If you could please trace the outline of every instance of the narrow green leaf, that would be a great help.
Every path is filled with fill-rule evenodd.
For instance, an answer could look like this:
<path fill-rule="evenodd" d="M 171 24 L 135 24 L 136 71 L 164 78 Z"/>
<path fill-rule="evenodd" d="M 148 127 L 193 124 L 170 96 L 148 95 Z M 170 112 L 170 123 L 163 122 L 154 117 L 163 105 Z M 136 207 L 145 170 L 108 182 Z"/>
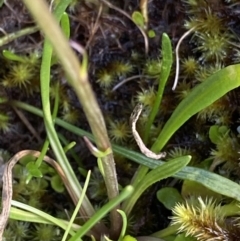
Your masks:
<path fill-rule="evenodd" d="M 173 175 L 173 177 L 185 180 L 190 180 L 195 181 L 216 192 L 223 195 L 240 201 L 240 185 L 226 178 L 214 173 L 198 168 L 186 166 L 180 170 L 180 171 Z M 166 162 L 153 160 L 141 154 L 127 149 L 119 146 L 113 145 L 113 149 L 114 153 L 117 153 L 121 155 L 142 165 L 146 165 L 148 167 L 153 169 L 164 164 Z"/>
<path fill-rule="evenodd" d="M 124 241 L 124 235 L 126 238 L 125 234 L 126 236 L 126 231 L 128 222 L 126 214 L 121 210 L 117 210 L 120 215 L 121 215 L 122 219 L 122 227 L 121 232 L 119 236 L 118 241 L 122 241 L 122 238 Z"/>
<path fill-rule="evenodd" d="M 26 60 L 21 56 L 17 55 L 11 51 L 7 50 L 4 50 L 3 49 L 2 54 L 6 59 L 19 62 L 24 63 Z"/>
<path fill-rule="evenodd" d="M 185 179 L 195 181 L 222 195 L 230 197 L 240 201 L 240 185 L 226 178 L 214 173 L 197 168 L 191 167 L 187 167 L 177 174 L 178 178 L 183 179 Z"/>
<path fill-rule="evenodd" d="M 47 224 L 52 224 L 50 225 L 54 224 L 50 221 L 34 213 L 22 210 L 18 208 L 16 208 L 12 206 L 10 212 L 10 219 L 21 221 L 28 222 L 40 223 Z"/>
<path fill-rule="evenodd" d="M 188 119 L 220 98 L 228 92 L 233 89 L 240 85 L 240 64 L 229 66 L 217 72 L 208 78 L 203 82 L 194 88 L 191 92 L 177 107 L 174 111 L 170 118 L 167 122 L 164 127 L 153 146 L 152 149 L 154 152 L 158 152 L 162 149 L 172 136 Z"/>
<path fill-rule="evenodd" d="M 68 14 L 65 12 L 64 12 L 62 16 L 60 21 L 61 27 L 66 37 L 69 39 L 70 35 L 70 22 Z"/>
<path fill-rule="evenodd" d="M 74 141 L 69 143 L 63 148 L 65 153 L 66 153 L 73 148 L 76 144 L 76 142 Z"/>
<path fill-rule="evenodd" d="M 228 179 L 214 173 L 209 172 L 199 168 L 190 167 L 186 166 L 180 171 L 173 175 L 173 177 L 182 179 L 195 181 L 218 193 L 223 195 L 240 201 L 240 185 Z M 122 155 L 122 156 L 139 164 L 144 165 L 152 169 L 156 168 L 158 166 L 163 164 L 165 162 L 161 161 L 153 160 L 145 156 L 140 153 L 121 147 L 117 145 L 112 145 L 114 153 Z M 56 124 L 77 135 L 82 136 L 88 136 L 89 140 L 94 141 L 92 134 L 74 126 L 60 119 L 56 118 Z M 14 101 L 14 105 L 18 107 L 36 115 L 42 117 L 43 115 L 42 111 L 34 107 L 22 102 Z"/>
<path fill-rule="evenodd" d="M 78 202 L 72 215 L 67 228 L 62 239 L 62 241 L 65 241 L 67 239 L 69 232 L 71 229 L 73 223 L 77 215 L 84 198 L 84 197 L 86 194 L 87 189 L 89 184 L 91 173 L 91 171 L 88 171 L 88 172 L 83 188 L 82 194 L 79 200 L 78 201 Z M 79 241 L 82 241 L 82 239 L 79 239 Z"/>
<path fill-rule="evenodd" d="M 36 217 L 36 221 L 37 223 L 39 218 L 40 219 L 44 218 L 47 222 L 51 222 L 51 223 L 60 227 L 65 230 L 67 227 L 67 223 L 62 220 L 56 218 L 38 209 L 33 207 L 19 202 L 14 200 L 12 200 L 11 203 L 13 206 L 19 208 L 17 209 L 21 209 L 25 210 L 30 213 L 29 215 L 33 214 L 37 215 Z M 72 235 L 74 234 L 73 230 L 71 230 L 70 234 Z M 15 213 L 11 212 L 11 215 L 14 216 L 14 214 Z M 12 207 L 11 210 L 12 211 Z M 18 214 L 20 214 L 19 212 Z M 32 221 L 33 223 L 33 220 Z"/>
<path fill-rule="evenodd" d="M 224 197 L 220 194 L 213 191 L 208 188 L 207 188 L 201 184 L 194 181 L 188 180 L 184 180 L 181 189 L 181 193 L 182 197 L 187 198 L 191 196 L 201 196 L 202 198 L 206 197 L 210 197 L 214 199 L 215 200 L 220 202 L 223 198 Z"/>
<path fill-rule="evenodd" d="M 125 211 L 126 215 L 129 215 L 133 207 L 143 192 L 149 187 L 156 182 L 166 178 L 172 176 L 179 171 L 189 163 L 191 159 L 191 156 L 182 156 L 184 157 L 180 157 L 170 160 L 172 161 L 167 162 L 162 165 L 157 167 L 151 171 L 137 184 L 134 192 L 129 199 L 124 202 L 122 206 L 123 211 Z"/>
<path fill-rule="evenodd" d="M 160 106 L 162 98 L 166 83 L 169 77 L 172 65 L 172 50 L 171 41 L 169 37 L 166 33 L 162 33 L 162 41 L 161 45 L 162 49 L 162 65 L 159 77 L 158 78 L 159 85 L 158 86 L 158 91 L 157 93 L 155 102 L 153 107 L 148 118 L 146 125 L 144 129 L 144 142 L 146 142 L 147 143 L 151 127 L 159 110 L 159 106 Z"/>
<path fill-rule="evenodd" d="M 149 114 L 147 122 L 144 128 L 144 133 L 143 140 L 145 144 L 147 144 L 149 139 L 150 131 L 150 130 L 158 112 L 159 112 L 159 107 L 161 103 L 162 98 L 166 83 L 169 77 L 170 72 L 172 64 L 172 50 L 171 41 L 169 37 L 166 33 L 162 33 L 162 41 L 161 45 L 162 49 L 162 62 L 161 69 L 160 73 L 158 77 L 158 90 L 153 108 L 151 110 L 150 114 Z M 148 171 L 148 168 L 145 166 L 140 166 L 132 180 L 131 184 L 135 187 L 136 183 L 144 177 Z"/>

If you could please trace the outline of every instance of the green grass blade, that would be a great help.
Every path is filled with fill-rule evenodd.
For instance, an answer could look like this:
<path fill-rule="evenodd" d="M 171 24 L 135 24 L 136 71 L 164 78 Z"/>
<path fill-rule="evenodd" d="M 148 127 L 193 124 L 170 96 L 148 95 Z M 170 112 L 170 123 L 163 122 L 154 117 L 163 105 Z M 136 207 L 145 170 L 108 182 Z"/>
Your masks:
<path fill-rule="evenodd" d="M 70 22 L 68 14 L 65 12 L 63 14 L 60 22 L 62 30 L 65 35 L 69 40 L 70 37 Z"/>
<path fill-rule="evenodd" d="M 124 237 L 126 234 L 127 226 L 128 222 L 126 214 L 122 210 L 118 210 L 118 212 L 119 212 L 121 216 L 123 221 L 122 224 L 123 222 L 122 227 L 122 229 L 118 239 L 118 241 L 121 241 Z"/>
<path fill-rule="evenodd" d="M 163 129 L 152 147 L 152 151 L 156 152 L 160 152 L 165 145 L 171 137 L 188 119 L 220 98 L 228 92 L 233 89 L 240 85 L 240 64 L 229 66 L 217 72 L 208 78 L 203 82 L 194 88 L 190 93 L 177 107 L 174 111 L 170 118 L 165 125 Z"/>
<path fill-rule="evenodd" d="M 126 186 L 118 196 L 112 199 L 99 210 L 81 227 L 73 237 L 68 240 L 71 241 L 76 241 L 83 237 L 93 226 L 115 207 L 121 203 L 124 200 L 130 196 L 133 192 L 133 187 L 131 186 Z"/>
<path fill-rule="evenodd" d="M 11 207 L 10 216 L 11 219 L 20 221 L 37 223 L 44 224 L 49 224 L 54 225 L 54 223 L 48 219 L 45 218 L 37 214 L 23 210 L 19 209 L 20 208 Z M 65 220 L 61 219 L 57 219 L 56 224 L 57 222 L 61 223 L 62 228 L 65 230 L 69 222 Z M 74 233 L 74 231 L 77 231 L 81 226 L 77 224 L 73 223 L 71 226 L 71 235 L 75 234 Z"/>
<path fill-rule="evenodd" d="M 52 222 L 34 213 L 19 209 L 12 206 L 10 212 L 10 219 L 21 221 L 28 222 L 33 222 L 45 224 L 53 224 Z"/>
<path fill-rule="evenodd" d="M 38 216 L 45 219 L 45 220 L 49 221 L 53 224 L 58 226 L 65 230 L 67 227 L 67 223 L 62 222 L 62 220 L 60 220 L 40 210 L 25 204 L 19 202 L 12 199 L 11 204 L 14 206 L 25 210 L 37 215 Z M 69 232 L 72 236 L 74 233 L 72 229 L 71 228 Z M 13 214 L 14 213 L 10 214 L 13 215 Z"/>
<path fill-rule="evenodd" d="M 91 171 L 89 171 L 86 178 L 85 183 L 83 187 L 82 195 L 81 196 L 77 205 L 76 206 L 74 211 L 69 222 L 67 229 L 66 229 L 63 237 L 61 241 L 65 241 L 68 235 L 70 230 L 71 230 L 71 227 L 77 215 L 79 209 L 82 203 L 83 199 L 86 194 L 87 188 L 89 184 L 90 179 Z"/>
<path fill-rule="evenodd" d="M 163 33 L 162 38 L 162 65 L 160 74 L 158 78 L 159 83 L 158 87 L 158 91 L 157 93 L 155 102 L 153 107 L 151 111 L 144 130 L 144 136 L 143 141 L 144 139 L 145 145 L 147 143 L 151 127 L 157 114 L 161 103 L 163 92 L 165 88 L 166 83 L 169 77 L 173 59 L 172 56 L 172 50 L 171 41 L 166 33 Z"/>

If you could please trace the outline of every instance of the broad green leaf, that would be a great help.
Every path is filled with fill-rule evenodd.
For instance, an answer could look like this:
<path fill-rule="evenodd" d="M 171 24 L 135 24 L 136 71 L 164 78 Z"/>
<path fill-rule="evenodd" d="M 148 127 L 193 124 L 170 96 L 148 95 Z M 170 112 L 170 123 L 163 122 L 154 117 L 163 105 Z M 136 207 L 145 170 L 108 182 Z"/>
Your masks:
<path fill-rule="evenodd" d="M 132 19 L 135 24 L 142 28 L 144 27 L 144 18 L 141 12 L 137 11 L 134 11 L 132 15 Z"/>
<path fill-rule="evenodd" d="M 158 200 L 168 209 L 171 210 L 176 204 L 177 203 L 182 203 L 184 201 L 181 195 L 176 188 L 168 187 L 164 187 L 159 190 L 156 195 Z"/>
<path fill-rule="evenodd" d="M 46 174 L 50 175 L 51 176 L 55 174 L 56 172 L 56 170 L 51 166 L 45 162 L 42 162 L 40 167 L 39 168 L 43 175 Z"/>
<path fill-rule="evenodd" d="M 193 89 L 186 98 L 182 101 L 180 103 L 174 111 L 170 118 L 165 125 L 158 137 L 151 150 L 158 153 L 162 149 L 172 136 L 188 119 L 220 98 L 232 89 L 237 88 L 240 84 L 240 64 L 229 66 L 215 73 Z"/>
<path fill-rule="evenodd" d="M 38 166 L 36 166 L 35 162 L 29 162 L 26 166 L 27 169 L 30 174 L 34 177 L 42 177 L 42 175 L 41 171 L 40 171 Z"/>
<path fill-rule="evenodd" d="M 210 127 L 209 132 L 209 137 L 212 143 L 217 144 L 217 142 L 220 140 L 218 139 L 222 136 L 219 136 L 219 132 L 218 131 L 219 127 L 218 125 L 214 125 Z"/>
<path fill-rule="evenodd" d="M 56 175 L 52 177 L 51 180 L 51 185 L 54 190 L 59 193 L 62 193 L 65 189 L 62 181 L 59 175 Z"/>
<path fill-rule="evenodd" d="M 157 35 L 156 34 L 154 30 L 149 30 L 148 32 L 148 36 L 149 38 L 153 38 Z"/>
<path fill-rule="evenodd" d="M 209 137 L 212 143 L 217 144 L 222 137 L 229 131 L 229 128 L 226 126 L 222 126 L 214 125 L 210 127 L 209 132 Z"/>
<path fill-rule="evenodd" d="M 121 240 L 124 241 L 137 241 L 137 239 L 129 235 L 127 235 Z"/>

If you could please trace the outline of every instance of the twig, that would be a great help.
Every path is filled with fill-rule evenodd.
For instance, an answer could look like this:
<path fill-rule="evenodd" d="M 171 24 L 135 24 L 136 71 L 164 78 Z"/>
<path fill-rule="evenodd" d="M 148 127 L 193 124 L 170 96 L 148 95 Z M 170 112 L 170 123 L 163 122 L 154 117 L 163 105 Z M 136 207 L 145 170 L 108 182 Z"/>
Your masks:
<path fill-rule="evenodd" d="M 136 141 L 142 153 L 146 156 L 150 158 L 155 159 L 157 160 L 165 157 L 166 155 L 166 153 L 164 152 L 157 154 L 153 152 L 146 147 L 136 129 L 136 123 L 142 111 L 143 107 L 143 105 L 142 104 L 138 104 L 134 109 L 131 115 L 130 119 L 132 126 L 132 131 L 134 138 Z"/>
<path fill-rule="evenodd" d="M 12 106 L 12 107 L 21 120 L 25 125 L 28 129 L 38 141 L 40 144 L 41 140 L 41 139 L 37 132 L 25 116 L 22 111 L 19 111 L 16 107 Z"/>
<path fill-rule="evenodd" d="M 113 87 L 112 92 L 116 91 L 116 90 L 124 84 L 127 83 L 127 82 L 137 78 L 143 77 L 143 75 L 134 75 L 136 76 L 132 76 L 123 80 Z"/>
<path fill-rule="evenodd" d="M 41 153 L 39 151 L 29 150 L 23 150 L 14 155 L 8 162 L 5 167 L 3 175 L 3 180 L 2 201 L 2 211 L 0 215 L 0 241 L 2 241 L 2 238 L 4 230 L 8 221 L 9 216 L 10 212 L 12 196 L 13 192 L 12 187 L 12 170 L 16 163 L 23 157 L 29 155 L 31 155 L 35 157 L 39 157 Z M 66 187 L 72 199 L 75 204 L 79 201 L 78 200 L 75 195 L 67 178 L 59 164 L 49 157 L 48 156 L 44 156 L 44 161 L 45 161 L 49 164 L 54 167 L 60 176 Z"/>

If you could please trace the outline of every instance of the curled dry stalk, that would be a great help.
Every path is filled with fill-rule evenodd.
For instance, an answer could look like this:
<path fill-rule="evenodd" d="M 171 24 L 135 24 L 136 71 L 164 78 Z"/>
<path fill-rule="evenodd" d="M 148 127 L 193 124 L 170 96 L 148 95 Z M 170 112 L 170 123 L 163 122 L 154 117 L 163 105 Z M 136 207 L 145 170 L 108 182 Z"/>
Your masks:
<path fill-rule="evenodd" d="M 137 143 L 142 153 L 146 156 L 153 159 L 157 160 L 165 157 L 167 153 L 161 152 L 157 154 L 153 152 L 145 146 L 145 145 L 136 129 L 136 124 L 138 120 L 138 119 L 141 114 L 143 107 L 143 105 L 141 104 L 137 104 L 132 113 L 130 119 L 132 130 L 133 135 L 135 140 Z"/>
<path fill-rule="evenodd" d="M 175 50 L 176 56 L 176 70 L 174 82 L 172 89 L 174 91 L 176 88 L 178 83 L 179 73 L 180 65 L 179 61 L 180 63 L 179 56 L 179 49 L 182 42 L 187 36 L 195 30 L 195 27 L 192 28 L 183 34 L 181 38 L 180 38 L 178 42 Z"/>
<path fill-rule="evenodd" d="M 30 0 L 23 0 L 25 4 L 33 16 L 42 31 L 46 36 L 52 45 L 55 52 L 59 59 L 68 78 L 76 93 L 85 113 L 96 142 L 97 148 L 103 152 L 111 148 L 111 145 L 108 136 L 106 127 L 103 116 L 95 97 L 88 79 L 87 68 L 87 57 L 84 51 L 82 65 L 80 66 L 78 59 L 70 47 L 67 40 L 61 31 L 56 21 L 49 11 L 47 4 L 41 0 L 32 1 Z M 119 195 L 118 185 L 115 167 L 115 163 L 111 152 L 110 154 L 102 158 L 102 162 L 106 177 L 104 178 L 109 199 L 110 200 Z M 120 233 L 121 227 L 121 218 L 117 211 L 118 207 L 117 207 L 110 212 L 111 230 L 111 235 L 116 236 Z M 42 17 L 42 13 L 44 13 L 44 18 Z"/>
<path fill-rule="evenodd" d="M 15 165 L 19 160 L 25 156 L 30 155 L 34 156 L 35 157 L 39 157 L 41 154 L 41 152 L 33 150 L 22 150 L 14 155 L 6 164 L 3 175 L 3 180 L 2 201 L 2 211 L 0 215 L 0 241 L 2 241 L 2 238 L 4 230 L 7 224 L 10 212 L 12 197 L 13 192 L 12 185 L 12 170 Z M 78 200 L 74 193 L 70 184 L 64 172 L 59 164 L 48 156 L 43 156 L 43 160 L 49 164 L 57 171 L 69 193 L 75 205 L 78 203 Z"/>

